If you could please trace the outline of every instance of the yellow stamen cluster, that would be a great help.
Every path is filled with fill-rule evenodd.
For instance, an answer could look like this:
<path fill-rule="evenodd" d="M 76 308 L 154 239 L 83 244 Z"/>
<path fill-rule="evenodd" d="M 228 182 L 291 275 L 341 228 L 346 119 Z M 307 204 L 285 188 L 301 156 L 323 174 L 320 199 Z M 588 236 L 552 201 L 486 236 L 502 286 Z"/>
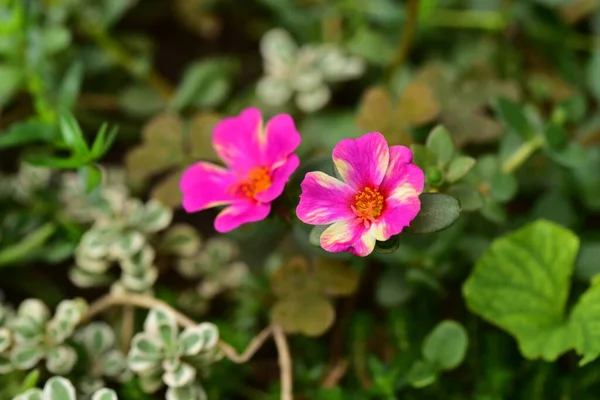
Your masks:
<path fill-rule="evenodd" d="M 271 186 L 272 182 L 268 167 L 256 167 L 249 172 L 247 179 L 243 182 L 239 184 L 238 189 L 241 194 L 247 197 L 252 198 L 257 194 L 267 189 Z"/>
<path fill-rule="evenodd" d="M 368 227 L 370 223 L 374 222 L 381 214 L 384 206 L 384 198 L 378 190 L 367 187 L 355 196 L 354 203 L 351 207 L 355 214 L 362 220 L 366 227 Z"/>

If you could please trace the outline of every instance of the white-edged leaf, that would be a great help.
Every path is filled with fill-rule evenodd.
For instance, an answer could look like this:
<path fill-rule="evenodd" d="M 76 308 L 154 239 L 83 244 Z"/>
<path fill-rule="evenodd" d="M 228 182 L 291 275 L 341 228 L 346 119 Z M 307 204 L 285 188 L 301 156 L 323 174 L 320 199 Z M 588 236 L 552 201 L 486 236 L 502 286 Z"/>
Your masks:
<path fill-rule="evenodd" d="M 192 384 L 183 387 L 177 388 L 170 387 L 166 392 L 166 400 L 207 400 L 207 396 L 205 390 L 198 384 Z"/>
<path fill-rule="evenodd" d="M 118 399 L 116 394 L 113 390 L 104 388 L 95 392 L 92 397 L 91 400 L 116 400 Z"/>
<path fill-rule="evenodd" d="M 48 321 L 50 317 L 50 311 L 46 305 L 42 301 L 38 299 L 25 299 L 20 305 L 17 312 L 18 316 L 26 316 L 38 324 L 42 324 Z"/>
<path fill-rule="evenodd" d="M 114 346 L 115 340 L 115 335 L 112 327 L 104 322 L 92 322 L 79 330 L 77 333 L 77 340 L 85 346 L 90 355 L 96 357 L 107 352 L 111 348 Z"/>
<path fill-rule="evenodd" d="M 125 355 L 119 351 L 115 349 L 109 351 L 104 355 L 100 361 L 100 365 L 103 375 L 110 377 L 115 378 L 121 381 L 125 381 L 130 374 L 127 370 L 127 360 Z"/>
<path fill-rule="evenodd" d="M 76 400 L 76 393 L 75 389 L 73 385 L 68 379 L 61 377 L 54 377 L 49 379 L 46 383 L 44 387 L 43 394 L 43 399 L 60 400 Z"/>
<path fill-rule="evenodd" d="M 4 352 L 5 350 L 9 348 L 12 342 L 12 338 L 11 333 L 9 329 L 5 327 L 0 327 L 0 353 Z"/>
<path fill-rule="evenodd" d="M 16 369 L 27 370 L 32 368 L 43 358 L 44 354 L 41 348 L 37 345 L 32 345 L 27 344 L 23 345 L 18 345 L 13 348 L 10 353 L 10 357 L 11 363 Z"/>
<path fill-rule="evenodd" d="M 219 336 L 218 328 L 213 323 L 205 322 L 195 326 L 186 328 L 180 335 L 179 340 L 180 352 L 186 356 L 196 355 L 206 349 L 211 349 L 218 344 Z"/>
<path fill-rule="evenodd" d="M 158 269 L 154 266 L 152 266 L 141 272 L 141 274 L 135 274 L 123 273 L 120 282 L 124 288 L 128 291 L 139 292 L 137 293 L 145 292 L 151 289 L 158 277 Z"/>
<path fill-rule="evenodd" d="M 28 390 L 27 391 L 13 398 L 13 400 L 46 400 L 44 399 L 42 390 L 37 388 L 32 389 Z"/>
<path fill-rule="evenodd" d="M 197 230 L 192 226 L 188 224 L 175 224 L 166 231 L 161 244 L 161 249 L 172 254 L 183 257 L 189 257 L 197 253 L 200 247 L 200 237 Z"/>
<path fill-rule="evenodd" d="M 146 240 L 143 234 L 137 231 L 129 231 L 122 234 L 111 244 L 110 249 L 110 253 L 112 257 L 119 259 L 124 259 L 132 256 L 139 252 L 142 249 L 146 242 Z"/>
<path fill-rule="evenodd" d="M 171 371 L 166 371 L 163 375 L 163 381 L 167 386 L 176 388 L 181 387 L 188 385 L 193 382 L 196 376 L 196 369 L 188 364 L 184 363 L 180 363 L 180 365 L 175 370 Z"/>
<path fill-rule="evenodd" d="M 69 346 L 63 345 L 50 350 L 46 356 L 46 367 L 50 373 L 62 375 L 70 373 L 75 364 L 77 360 L 77 354 L 74 349 Z"/>
<path fill-rule="evenodd" d="M 142 232 L 149 233 L 153 233 L 161 230 L 167 227 L 171 222 L 173 214 L 172 210 L 164 206 L 156 200 L 150 200 L 145 206 L 143 218 L 138 227 Z"/>
<path fill-rule="evenodd" d="M 132 274 L 138 273 L 141 271 L 147 270 L 152 264 L 155 258 L 156 253 L 152 246 L 145 244 L 139 252 L 131 256 L 123 258 L 120 262 L 122 269 L 126 272 Z"/>
<path fill-rule="evenodd" d="M 165 308 L 161 307 L 156 307 L 151 310 L 148 314 L 144 323 L 144 331 L 150 335 L 150 336 L 160 338 L 160 327 L 164 325 L 168 326 L 171 332 L 177 333 L 178 330 L 177 321 L 174 314 L 169 310 Z"/>

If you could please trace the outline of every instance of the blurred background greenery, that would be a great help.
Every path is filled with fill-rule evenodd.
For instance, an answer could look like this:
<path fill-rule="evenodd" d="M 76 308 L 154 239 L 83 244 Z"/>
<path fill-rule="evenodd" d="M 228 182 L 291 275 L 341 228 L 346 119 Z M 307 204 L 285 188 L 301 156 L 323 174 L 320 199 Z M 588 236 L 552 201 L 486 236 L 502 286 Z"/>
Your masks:
<path fill-rule="evenodd" d="M 137 377 L 120 381 L 79 363 L 68 372 L 40 363 L 16 365 L 1 337 L 21 300 L 36 297 L 53 310 L 62 300 L 81 295 L 90 302 L 109 292 L 153 295 L 195 319 L 216 323 L 221 337 L 240 350 L 271 320 L 289 333 L 293 363 L 295 399 L 319 400 L 358 399 L 577 399 L 599 399 L 600 360 L 579 367 L 578 345 L 548 343 L 539 354 L 525 351 L 531 335 L 542 335 L 546 326 L 531 324 L 526 333 L 494 315 L 513 295 L 508 286 L 535 287 L 548 271 L 555 280 L 545 304 L 525 310 L 535 316 L 548 312 L 561 321 L 600 270 L 600 113 L 600 0 L 0 0 L 0 395 L 9 399 L 55 374 L 67 374 L 82 393 L 91 378 L 115 389 L 121 400 L 165 398 L 162 391 L 148 395 Z M 398 241 L 365 259 L 327 253 L 312 244 L 315 235 L 294 217 L 300 180 L 308 170 L 331 170 L 330 151 L 339 140 L 372 131 L 382 132 L 391 145 L 408 145 L 427 176 L 426 191 L 449 194 L 461 201 L 460 218 L 449 229 L 430 235 L 403 234 Z M 302 161 L 276 216 L 225 235 L 214 235 L 212 210 L 190 216 L 181 211 L 178 183 L 183 168 L 198 160 L 216 160 L 210 139 L 214 123 L 249 106 L 258 106 L 266 117 L 284 112 L 293 115 L 303 139 L 299 152 Z M 197 376 L 210 399 L 279 399 L 280 385 L 275 346 L 267 345 L 244 366 L 223 360 Z M 535 254 L 519 265 L 542 265 L 541 270 L 523 267 L 529 279 L 498 279 L 487 289 L 473 269 L 490 276 L 504 264 L 484 256 L 492 241 L 539 218 L 562 226 L 535 225 L 522 236 L 509 236 Z M 125 309 L 106 314 L 109 329 L 125 349 L 129 344 Z M 597 325 L 589 325 L 590 347 L 600 348 Z M 140 331 L 145 313 L 135 312 L 130 323 Z M 592 300 L 580 319 L 595 322 Z M 550 267 L 546 256 L 556 250 L 561 263 Z M 497 301 L 481 305 L 489 288 Z M 573 232 L 580 245 L 570 246 Z"/>

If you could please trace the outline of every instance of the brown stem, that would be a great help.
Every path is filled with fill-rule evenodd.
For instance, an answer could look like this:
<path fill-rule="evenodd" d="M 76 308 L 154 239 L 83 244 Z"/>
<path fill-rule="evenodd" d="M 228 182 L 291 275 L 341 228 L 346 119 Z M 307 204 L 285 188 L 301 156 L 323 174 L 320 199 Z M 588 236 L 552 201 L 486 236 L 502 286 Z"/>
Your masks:
<path fill-rule="evenodd" d="M 402 40 L 395 56 L 390 63 L 388 69 L 388 82 L 392 78 L 395 71 L 401 68 L 409 53 L 413 39 L 418 20 L 419 0 L 408 0 L 408 12 L 407 19 L 402 34 Z"/>
<path fill-rule="evenodd" d="M 279 363 L 281 371 L 281 395 L 282 400 L 293 400 L 293 386 L 292 363 L 288 343 L 281 327 L 275 325 L 266 327 L 256 336 L 255 336 L 242 354 L 238 354 L 234 347 L 220 339 L 219 346 L 224 355 L 231 361 L 238 364 L 247 362 L 258 350 L 264 343 L 269 336 L 273 335 L 278 353 Z M 151 309 L 157 307 L 161 307 L 166 309 L 174 315 L 179 325 L 186 327 L 192 327 L 197 325 L 195 321 L 186 316 L 164 302 L 150 296 L 135 294 L 108 294 L 91 304 L 86 315 L 82 319 L 81 323 L 86 322 L 109 308 L 116 306 L 134 306 L 147 309 Z"/>
<path fill-rule="evenodd" d="M 280 371 L 281 389 L 281 400 L 293 400 L 293 374 L 291 356 L 285 334 L 280 326 L 274 325 L 272 330 L 275 343 L 277 348 Z"/>
<path fill-rule="evenodd" d="M 235 363 L 241 364 L 247 362 L 253 356 L 269 337 L 273 332 L 273 326 L 267 326 L 257 335 L 255 336 L 242 354 L 237 353 L 237 351 L 230 345 L 224 342 L 221 343 L 221 349 L 225 355 L 228 359 Z"/>
<path fill-rule="evenodd" d="M 135 315 L 135 308 L 132 306 L 124 306 L 122 312 L 123 312 L 122 319 L 122 324 L 121 339 L 122 341 L 121 346 L 123 353 L 127 353 L 129 350 L 130 343 L 133 336 L 134 329 Z"/>

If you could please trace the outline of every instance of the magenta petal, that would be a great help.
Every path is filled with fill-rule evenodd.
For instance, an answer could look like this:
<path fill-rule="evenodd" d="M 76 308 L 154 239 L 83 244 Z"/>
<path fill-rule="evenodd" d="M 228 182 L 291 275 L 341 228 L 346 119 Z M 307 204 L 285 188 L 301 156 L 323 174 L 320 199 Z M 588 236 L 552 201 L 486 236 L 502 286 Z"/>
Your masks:
<path fill-rule="evenodd" d="M 337 144 L 333 151 L 333 160 L 335 165 L 343 180 L 357 190 L 361 190 L 368 186 L 377 188 L 381 182 L 388 168 L 389 158 L 390 158 L 388 144 L 381 133 L 373 132 L 356 139 L 344 139 Z"/>
<path fill-rule="evenodd" d="M 391 146 L 389 149 L 390 155 L 389 164 L 384 178 L 379 189 L 385 193 L 390 194 L 394 191 L 402 187 L 410 186 L 413 190 L 419 194 L 422 192 L 424 185 L 424 173 L 420 168 L 412 163 L 412 152 L 408 147 L 402 146 Z"/>
<path fill-rule="evenodd" d="M 365 256 L 369 254 L 373 251 L 375 244 L 375 239 L 369 230 L 360 219 L 356 218 L 351 220 L 337 222 L 332 225 L 323 232 L 320 238 L 321 247 L 327 251 L 332 252 L 348 252 L 360 256 Z"/>
<path fill-rule="evenodd" d="M 299 219 L 307 224 L 320 225 L 326 225 L 335 222 L 348 220 L 356 218 L 351 208 L 351 206 L 356 191 L 346 184 L 322 172 L 321 171 L 307 173 L 301 185 L 302 192 L 296 212 Z"/>
<path fill-rule="evenodd" d="M 257 201 L 264 202 L 270 202 L 280 196 L 284 189 L 284 187 L 290 177 L 298 167 L 300 162 L 298 156 L 294 154 L 290 155 L 285 163 L 271 173 L 272 184 L 268 189 L 258 193 L 254 196 Z"/>
<path fill-rule="evenodd" d="M 290 154 L 294 152 L 301 142 L 301 138 L 295 126 L 295 124 L 291 116 L 287 114 L 280 114 L 272 118 L 267 124 L 265 128 L 264 133 L 260 138 L 260 146 L 262 150 L 262 165 L 276 168 L 285 162 Z"/>
<path fill-rule="evenodd" d="M 375 222 L 373 227 L 375 236 L 377 240 L 387 240 L 393 235 L 400 233 L 404 227 L 409 226 L 420 210 L 420 201 L 418 196 L 422 192 L 424 184 L 424 173 L 419 167 L 411 163 L 412 157 L 412 153 L 407 147 L 401 146 L 392 146 L 390 149 L 390 163 L 380 189 L 386 196 L 386 204 L 384 211 L 379 220 Z"/>
<path fill-rule="evenodd" d="M 235 177 L 231 172 L 223 168 L 207 162 L 199 162 L 187 168 L 182 175 L 180 182 L 180 187 L 183 197 L 182 203 L 183 207 L 186 212 L 194 212 L 213 207 L 231 203 L 236 199 L 227 191 L 236 182 Z"/>
<path fill-rule="evenodd" d="M 213 145 L 218 155 L 231 169 L 243 174 L 247 173 L 250 169 L 261 165 L 261 157 L 259 144 L 262 128 L 262 119 L 260 111 L 256 108 L 247 108 L 237 116 L 225 118 L 216 125 L 213 134 Z"/>
<path fill-rule="evenodd" d="M 270 203 L 256 203 L 249 201 L 242 201 L 235 203 L 221 211 L 216 218 L 214 224 L 216 230 L 221 233 L 227 232 L 237 228 L 243 224 L 262 220 L 268 216 L 271 208 Z"/>
<path fill-rule="evenodd" d="M 409 226 L 411 222 L 419 212 L 421 207 L 420 200 L 416 192 L 412 191 L 400 197 L 387 197 L 385 210 L 381 217 L 373 223 L 372 230 L 376 239 L 382 241 L 388 240 L 392 236 L 400 233 L 405 227 Z"/>

